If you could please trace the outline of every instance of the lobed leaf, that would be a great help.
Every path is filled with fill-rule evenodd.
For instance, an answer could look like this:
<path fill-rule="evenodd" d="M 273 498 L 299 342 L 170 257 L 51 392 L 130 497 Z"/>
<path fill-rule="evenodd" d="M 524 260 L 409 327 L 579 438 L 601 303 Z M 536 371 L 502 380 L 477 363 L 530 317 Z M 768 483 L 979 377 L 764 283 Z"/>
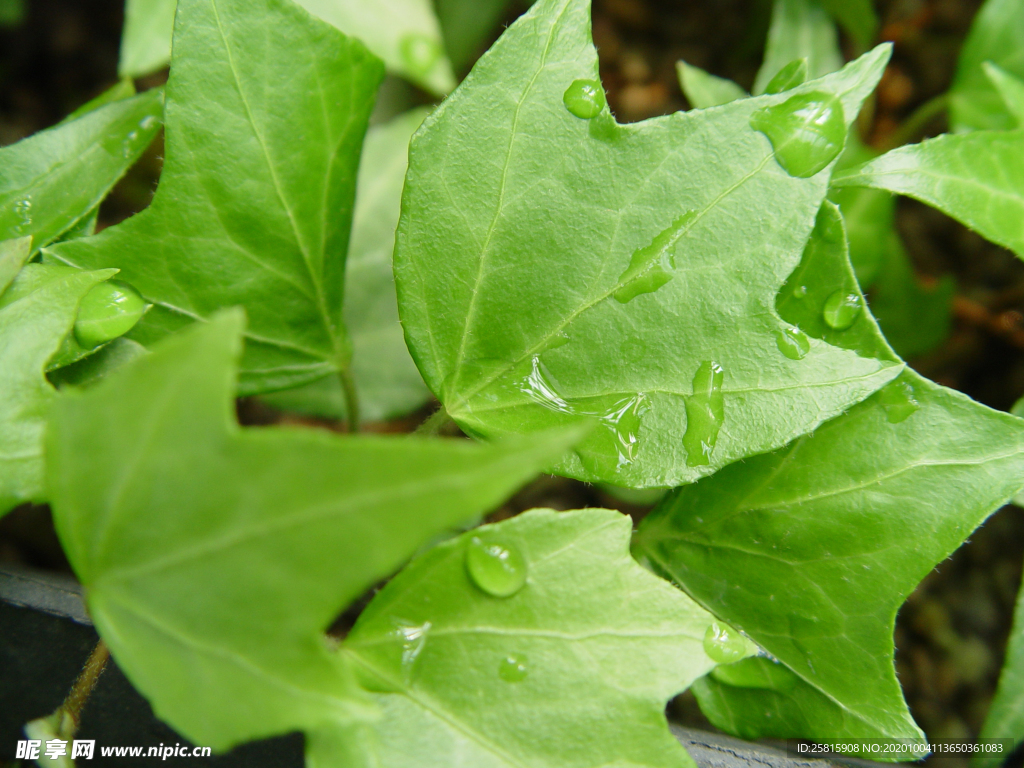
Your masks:
<path fill-rule="evenodd" d="M 82 268 L 119 267 L 121 276 L 155 305 L 132 337 L 146 346 L 197 319 L 208 318 L 223 307 L 245 306 L 251 323 L 240 388 L 244 394 L 296 386 L 347 368 L 351 351 L 342 318 L 344 276 L 359 153 L 382 67 L 360 42 L 348 38 L 286 0 L 180 0 L 172 71 L 167 87 L 167 148 L 162 180 L 150 208 L 92 238 L 53 246 L 52 257 Z"/>
<path fill-rule="evenodd" d="M 1024 742 L 1024 588 L 1021 588 L 1019 595 L 1004 664 L 995 696 L 979 737 L 986 739 L 1011 739 L 1016 749 Z M 998 764 L 1006 759 L 1005 756 L 995 759 L 978 756 L 971 763 L 975 765 Z"/>
<path fill-rule="evenodd" d="M 810 79 L 818 78 L 840 69 L 843 63 L 839 48 L 835 24 L 821 6 L 813 0 L 776 0 L 773 11 L 763 63 L 755 79 L 753 90 L 754 95 L 762 94 L 773 77 L 784 67 L 796 59 L 807 58 L 808 72 Z M 855 114 L 847 115 L 851 119 Z"/>
<path fill-rule="evenodd" d="M 121 668 L 164 720 L 192 740 L 221 750 L 245 740 L 296 730 L 308 730 L 375 717 L 376 708 L 353 678 L 348 660 L 329 650 L 323 632 L 338 613 L 372 584 L 391 573 L 433 536 L 492 507 L 579 436 L 565 432 L 485 448 L 461 441 L 336 436 L 312 430 L 239 429 L 232 416 L 235 373 L 244 321 L 236 310 L 181 332 L 86 391 L 70 390 L 57 399 L 47 436 L 48 486 L 61 543 L 86 591 L 90 613 Z"/>
<path fill-rule="evenodd" d="M 587 0 L 544 0 L 511 27 L 461 86 L 425 123 L 413 140 L 395 256 L 399 303 L 408 345 L 427 383 L 459 425 L 475 435 L 494 436 L 595 419 L 602 424 L 556 470 L 569 476 L 635 487 L 668 486 L 692 481 L 742 457 L 778 447 L 867 396 L 897 374 L 900 366 L 814 342 L 805 360 L 790 360 L 778 349 L 778 336 L 787 326 L 774 311 L 776 292 L 797 263 L 826 191 L 826 171 L 799 178 L 782 169 L 768 137 L 750 126 L 755 113 L 834 94 L 844 115 L 855 116 L 889 56 L 884 46 L 833 75 L 788 92 L 626 125 L 617 124 L 606 110 L 588 121 L 571 113 L 562 100 L 580 98 L 580 114 L 604 97 L 591 83 L 597 76 L 597 57 L 589 35 L 590 9 Z M 837 154 L 848 123 L 830 111 Z M 697 391 L 705 371 L 712 371 L 707 398 Z M 795 144 L 776 136 L 788 159 Z"/>

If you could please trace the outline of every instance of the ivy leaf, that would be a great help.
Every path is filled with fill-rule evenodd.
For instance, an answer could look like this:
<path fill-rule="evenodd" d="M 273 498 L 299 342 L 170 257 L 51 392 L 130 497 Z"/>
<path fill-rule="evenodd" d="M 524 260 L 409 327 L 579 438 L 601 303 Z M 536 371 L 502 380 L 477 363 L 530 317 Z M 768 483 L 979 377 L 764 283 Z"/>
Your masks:
<path fill-rule="evenodd" d="M 124 24 L 122 35 L 118 68 L 119 76 L 123 78 L 138 78 L 154 73 L 166 67 L 171 62 L 171 45 L 175 11 L 177 0 L 126 0 Z"/>
<path fill-rule="evenodd" d="M 1021 587 L 1003 669 L 1001 673 L 996 694 L 980 735 L 984 739 L 1012 739 L 1016 749 L 1024 742 L 1024 587 Z M 1005 755 L 996 760 L 978 757 L 972 761 L 974 765 L 998 764 L 1006 760 Z"/>
<path fill-rule="evenodd" d="M 28 237 L 0 243 L 0 516 L 24 501 L 44 501 L 43 478 L 43 436 L 51 403 L 56 393 L 45 377 L 47 362 L 55 355 L 74 324 L 80 300 L 95 285 L 110 277 L 115 272 L 69 273 L 62 278 L 44 284 L 33 290 L 22 290 L 15 275 L 30 254 L 31 242 Z"/>
<path fill-rule="evenodd" d="M 884 46 L 841 71 L 790 92 L 619 126 L 605 109 L 588 121 L 568 111 L 563 98 L 581 115 L 602 103 L 587 0 L 543 0 L 511 27 L 453 95 L 433 113 L 413 139 L 395 259 L 400 311 L 411 351 L 428 385 L 461 427 L 477 435 L 494 436 L 595 419 L 602 424 L 556 470 L 575 477 L 635 487 L 668 486 L 689 482 L 739 458 L 779 447 L 871 393 L 898 373 L 900 367 L 815 343 L 801 362 L 784 357 L 776 344 L 787 326 L 774 312 L 775 294 L 798 260 L 824 196 L 827 172 L 804 178 L 788 174 L 775 158 L 768 136 L 750 127 L 754 114 L 778 114 L 808 98 L 839 99 L 844 115 L 855 116 L 889 56 Z M 832 122 L 837 153 L 847 127 L 836 111 Z"/>
<path fill-rule="evenodd" d="M 839 48 L 836 27 L 829 15 L 813 0 L 776 0 L 770 25 L 764 61 L 755 79 L 753 94 L 762 94 L 771 80 L 781 69 L 795 60 L 806 58 L 809 78 L 818 78 L 840 69 L 843 63 Z M 852 119 L 856 113 L 846 115 Z"/>
<path fill-rule="evenodd" d="M 347 661 L 329 651 L 322 633 L 341 609 L 408 558 L 429 538 L 492 507 L 579 437 L 566 432 L 486 448 L 461 441 L 336 436 L 311 430 L 239 429 L 232 416 L 235 366 L 241 352 L 242 314 L 234 310 L 181 332 L 86 391 L 70 390 L 55 403 L 47 436 L 48 484 L 61 543 L 86 590 L 90 613 L 121 668 L 165 720 L 191 740 L 221 750 L 247 739 L 372 717 L 376 709 L 353 681 Z"/>
<path fill-rule="evenodd" d="M 629 555 L 630 519 L 613 511 L 595 509 L 565 513 L 538 509 L 493 526 L 485 526 L 435 548 L 413 562 L 374 598 L 343 645 L 367 687 L 375 691 L 385 717 L 373 726 L 380 744 L 379 764 L 421 767 L 441 765 L 598 767 L 607 765 L 684 766 L 694 765 L 669 730 L 663 714 L 666 701 L 715 665 L 702 646 L 713 618 L 673 587 L 642 569 Z M 481 586 L 494 587 L 488 580 L 474 581 L 474 557 L 485 549 L 499 547 L 518 563 L 527 581 L 509 597 L 496 597 Z M 748 643 L 741 655 L 754 650 Z"/>
<path fill-rule="evenodd" d="M 53 241 L 97 207 L 113 186 L 149 145 L 159 128 L 162 110 L 162 93 L 155 90 L 96 109 L 79 118 L 39 133 L 0 150 L 0 240 L 32 236 L 35 250 Z"/>
<path fill-rule="evenodd" d="M 250 324 L 240 389 L 246 394 L 296 386 L 348 368 L 351 350 L 342 319 L 343 278 L 360 148 L 383 67 L 365 48 L 285 0 L 181 0 L 178 8 L 173 67 L 167 87 L 167 152 L 161 183 L 151 206 L 140 214 L 91 238 L 52 247 L 51 256 L 81 268 L 117 266 L 123 278 L 155 305 L 132 336 L 145 346 L 196 319 L 207 318 L 223 307 L 245 306 Z"/>
<path fill-rule="evenodd" d="M 830 739 L 841 737 L 922 738 L 906 708 L 892 665 L 895 612 L 919 581 L 997 507 L 1021 487 L 1024 474 L 1024 433 L 1018 419 L 993 411 L 907 371 L 879 393 L 782 450 L 727 467 L 714 476 L 675 491 L 641 524 L 635 551 L 659 572 L 666 574 L 715 615 L 744 631 L 787 669 L 762 661 L 748 662 L 730 678 L 717 674 L 694 688 L 715 725 L 751 737 L 761 736 Z M 856 286 L 841 247 L 809 247 L 801 271 Z M 885 345 L 866 310 L 845 333 L 851 348 L 882 355 Z M 801 310 L 799 283 L 792 280 L 779 302 L 785 317 L 814 333 L 816 312 Z"/>
<path fill-rule="evenodd" d="M 682 90 L 693 109 L 703 109 L 723 105 L 749 96 L 740 86 L 730 80 L 713 75 L 697 67 L 680 60 L 677 64 L 677 73 Z"/>
<path fill-rule="evenodd" d="M 957 131 L 980 129 L 1004 129 L 1013 127 L 1014 122 L 996 88 L 989 79 L 983 68 L 984 61 L 992 62 L 1016 77 L 1024 78 L 1024 59 L 1019 55 L 1024 45 L 1024 6 L 1017 0 L 987 0 L 976 17 L 960 55 L 950 95 L 950 124 Z"/>
<path fill-rule="evenodd" d="M 942 211 L 995 243 L 1012 250 L 1024 259 L 1024 230 L 1020 225 L 1024 212 L 1024 130 L 1008 131 L 980 131 L 959 135 L 945 135 L 891 151 L 864 165 L 836 172 L 833 182 L 836 187 L 853 186 L 881 189 L 915 198 Z"/>
<path fill-rule="evenodd" d="M 1007 110 L 1014 120 L 1012 127 L 1017 128 L 1024 125 L 1024 81 L 991 62 L 987 61 L 982 64 L 986 75 L 997 90 Z"/>
<path fill-rule="evenodd" d="M 353 345 L 352 373 L 356 383 L 362 419 L 378 421 L 407 414 L 424 404 L 430 396 L 408 351 L 398 317 L 392 265 L 392 256 L 407 162 L 409 140 L 427 114 L 427 110 L 414 110 L 382 126 L 369 129 L 363 149 L 346 274 L 344 317 Z M 265 398 L 271 405 L 287 410 L 340 419 L 346 418 L 345 395 L 336 377 L 328 377 L 310 385 L 269 395 Z"/>

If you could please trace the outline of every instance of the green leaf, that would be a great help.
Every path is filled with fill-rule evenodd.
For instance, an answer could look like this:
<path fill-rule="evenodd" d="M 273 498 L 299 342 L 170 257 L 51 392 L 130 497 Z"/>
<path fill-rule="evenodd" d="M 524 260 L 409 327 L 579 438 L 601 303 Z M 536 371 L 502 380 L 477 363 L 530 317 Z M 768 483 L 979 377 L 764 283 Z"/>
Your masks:
<path fill-rule="evenodd" d="M 75 120 L 36 134 L 13 145 L 0 149 L 0 240 L 32 235 L 34 248 L 38 249 L 53 241 L 99 205 L 108 192 L 148 146 L 159 128 L 162 109 L 162 93 L 156 90 L 110 104 L 90 112 Z"/>
<path fill-rule="evenodd" d="M 510 6 L 509 0 L 436 0 L 437 14 L 439 19 L 448 53 L 456 69 L 461 70 L 468 68 L 482 51 L 487 39 L 495 30 Z"/>
<path fill-rule="evenodd" d="M 1024 78 L 1024 6 L 1017 0 L 987 0 L 977 15 L 959 58 L 950 97 L 950 123 L 956 131 L 980 129 L 1004 129 L 1013 127 L 1014 121 L 998 92 L 982 68 L 985 61 L 992 62 L 1016 77 Z"/>
<path fill-rule="evenodd" d="M 342 291 L 359 152 L 383 67 L 363 46 L 284 0 L 180 0 L 173 66 L 167 89 L 167 151 L 161 182 L 151 206 L 140 214 L 89 239 L 60 244 L 50 251 L 55 258 L 80 267 L 117 266 L 123 278 L 155 306 L 132 335 L 145 346 L 196 319 L 207 318 L 223 307 L 245 306 L 250 325 L 240 389 L 245 394 L 297 386 L 346 368 L 351 350 L 342 319 Z"/>
<path fill-rule="evenodd" d="M 379 421 L 409 413 L 424 404 L 431 396 L 409 354 L 398 317 L 392 265 L 392 256 L 407 162 L 409 139 L 427 114 L 427 110 L 414 110 L 384 126 L 375 126 L 368 131 L 362 155 L 345 284 L 344 317 L 353 346 L 352 373 L 356 383 L 362 419 Z M 269 403 L 282 409 L 341 419 L 346 417 L 345 399 L 338 377 L 328 377 L 307 386 L 270 395 L 266 398 Z"/>
<path fill-rule="evenodd" d="M 960 135 L 945 135 L 894 150 L 862 166 L 836 172 L 833 182 L 835 186 L 871 187 L 909 196 L 926 203 L 949 215 L 993 242 L 1010 249 L 1024 259 L 1024 229 L 1020 226 L 1024 217 L 1024 130 L 1009 131 L 981 131 Z"/>
<path fill-rule="evenodd" d="M 69 365 L 47 372 L 48 379 L 57 388 L 68 386 L 88 386 L 108 376 L 120 367 L 137 358 L 147 354 L 147 350 L 136 342 L 123 337 L 118 338 L 103 346 L 93 353 Z"/>
<path fill-rule="evenodd" d="M 993 738 L 1012 739 L 1015 747 L 1024 742 L 1024 587 L 1021 587 L 1003 669 L 1001 673 L 996 694 L 980 735 L 984 739 Z M 976 765 L 997 764 L 1005 760 L 1005 756 L 1001 756 L 998 760 L 978 758 L 971 762 Z"/>
<path fill-rule="evenodd" d="M 811 79 L 818 78 L 840 69 L 843 63 L 839 48 L 836 27 L 829 15 L 813 0 L 776 0 L 770 25 L 764 61 L 755 79 L 753 94 L 760 94 L 764 92 L 768 84 L 781 69 L 795 60 L 806 58 L 808 62 L 808 74 Z M 847 114 L 848 118 L 855 118 L 855 114 Z"/>
<path fill-rule="evenodd" d="M 899 372 L 899 366 L 816 343 L 803 361 L 790 360 L 779 351 L 777 337 L 788 326 L 774 312 L 775 294 L 798 261 L 825 193 L 827 172 L 804 178 L 789 175 L 777 162 L 769 139 L 749 125 L 755 112 L 770 122 L 788 100 L 840 97 L 845 115 L 855 116 L 889 55 L 883 47 L 840 72 L 790 92 L 619 126 L 606 110 L 589 121 L 563 107 L 564 94 L 595 88 L 598 60 L 589 36 L 590 10 L 587 0 L 544 0 L 511 27 L 453 95 L 430 116 L 413 140 L 395 258 L 400 310 L 410 349 L 428 385 L 459 425 L 475 435 L 494 436 L 595 419 L 602 424 L 556 470 L 570 476 L 636 488 L 687 483 L 742 457 L 778 448 L 873 392 Z M 701 443 L 719 433 L 711 457 L 704 456 Z M 838 152 L 845 123 L 839 122 L 830 148 Z M 779 140 L 789 158 L 798 145 Z"/>
<path fill-rule="evenodd" d="M 431 537 L 494 506 L 579 436 L 564 432 L 487 448 L 456 440 L 337 436 L 313 430 L 239 429 L 233 418 L 234 366 L 241 352 L 242 314 L 235 310 L 179 333 L 87 391 L 69 390 L 56 402 L 47 436 L 48 486 L 62 545 L 86 590 L 89 612 L 119 665 L 162 718 L 191 740 L 221 750 L 248 739 L 373 717 L 376 709 L 354 682 L 346 659 L 329 651 L 323 632 L 340 611 L 370 586 L 393 571 Z"/>
<path fill-rule="evenodd" d="M 124 25 L 122 35 L 118 73 L 121 78 L 136 78 L 146 76 L 164 68 L 171 62 L 171 44 L 177 0 L 126 0 Z"/>
<path fill-rule="evenodd" d="M 982 63 L 985 74 L 997 90 L 1007 110 L 1014 120 L 1012 127 L 1021 127 L 1024 123 L 1024 81 L 989 61 Z"/>
<path fill-rule="evenodd" d="M 867 48 L 874 41 L 879 24 L 879 19 L 875 11 L 872 0 L 817 0 L 847 31 L 862 49 Z"/>
<path fill-rule="evenodd" d="M 370 690 L 375 690 L 385 718 L 374 725 L 380 745 L 379 764 L 414 768 L 443 765 L 588 768 L 607 765 L 694 766 L 668 728 L 663 714 L 666 701 L 715 665 L 702 646 L 713 618 L 681 593 L 637 565 L 629 555 L 630 519 L 615 511 L 593 509 L 569 513 L 537 509 L 496 525 L 482 527 L 437 547 L 414 561 L 374 598 L 343 645 Z M 520 554 L 528 575 L 526 585 L 509 598 L 496 598 L 479 587 L 466 567 L 476 542 Z"/>
<path fill-rule="evenodd" d="M 113 86 L 79 107 L 61 121 L 58 125 L 63 125 L 99 108 L 115 102 L 130 98 L 136 95 L 136 91 L 133 81 L 129 79 L 122 79 Z"/>
<path fill-rule="evenodd" d="M 45 499 L 43 487 L 43 434 L 55 391 L 46 379 L 45 370 L 49 361 L 58 351 L 74 324 L 80 300 L 96 284 L 110 277 L 115 271 L 85 273 L 67 271 L 61 278 L 26 287 L 25 272 L 10 282 L 11 269 L 23 264 L 30 251 L 30 239 L 24 239 L 0 243 L 0 516 L 25 501 L 41 502 Z"/>
<path fill-rule="evenodd" d="M 701 109 L 723 105 L 749 96 L 741 87 L 730 80 L 715 76 L 695 66 L 680 60 L 677 64 L 677 73 L 681 87 L 692 108 Z"/>

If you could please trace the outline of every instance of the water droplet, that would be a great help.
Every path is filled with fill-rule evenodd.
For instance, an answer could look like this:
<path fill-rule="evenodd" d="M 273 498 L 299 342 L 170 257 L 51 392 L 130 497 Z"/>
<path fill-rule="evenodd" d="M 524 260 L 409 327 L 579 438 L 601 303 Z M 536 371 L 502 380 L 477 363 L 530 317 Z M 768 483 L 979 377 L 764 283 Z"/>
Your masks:
<path fill-rule="evenodd" d="M 676 268 L 673 253 L 678 240 L 695 218 L 695 212 L 688 211 L 673 221 L 671 225 L 656 236 L 650 244 L 634 252 L 629 265 L 619 278 L 619 286 L 613 295 L 617 301 L 624 304 L 642 294 L 654 292 L 672 279 L 671 270 Z"/>
<path fill-rule="evenodd" d="M 123 335 L 132 329 L 146 311 L 147 305 L 141 296 L 129 286 L 113 282 L 103 282 L 93 287 L 83 298 L 80 304 L 74 328 L 75 337 L 82 347 L 89 349 Z"/>
<path fill-rule="evenodd" d="M 808 293 L 808 289 L 806 285 L 800 285 L 793 290 L 793 296 L 799 299 L 807 298 L 806 297 Z"/>
<path fill-rule="evenodd" d="M 500 678 L 505 681 L 511 683 L 517 683 L 523 681 L 528 675 L 528 660 L 526 656 L 522 654 L 509 654 L 502 659 L 499 665 L 498 672 Z"/>
<path fill-rule="evenodd" d="M 606 108 L 606 98 L 601 83 L 596 80 L 579 79 L 574 81 L 564 92 L 563 101 L 565 106 L 571 114 L 578 118 L 589 120 L 598 116 Z"/>
<path fill-rule="evenodd" d="M 776 331 L 776 342 L 779 350 L 788 358 L 795 360 L 802 360 L 810 350 L 810 342 L 807 336 L 798 327 L 787 327 Z"/>
<path fill-rule="evenodd" d="M 139 123 L 139 128 L 142 130 L 147 131 L 155 127 L 159 124 L 159 119 L 156 117 L 151 115 L 143 118 Z"/>
<path fill-rule="evenodd" d="M 641 421 L 649 406 L 645 394 L 639 393 L 627 397 L 612 395 L 590 398 L 583 398 L 573 401 L 575 412 L 582 416 L 595 417 L 603 429 L 594 431 L 587 442 L 596 453 L 604 455 L 613 454 L 617 456 L 616 470 L 620 470 L 634 461 L 638 452 Z M 593 452 L 588 451 L 588 457 Z"/>
<path fill-rule="evenodd" d="M 771 142 L 778 162 L 790 175 L 802 178 L 810 177 L 821 171 L 839 155 L 845 144 L 846 126 L 841 102 L 833 95 L 820 92 L 811 92 L 794 95 L 783 103 L 763 108 L 754 113 L 750 120 L 751 127 L 765 134 Z"/>
<path fill-rule="evenodd" d="M 401 676 L 408 681 L 411 676 L 413 666 L 425 647 L 432 624 L 428 621 L 419 624 L 415 624 L 401 620 L 396 620 L 395 636 L 400 639 L 402 645 L 401 664 Z"/>
<path fill-rule="evenodd" d="M 28 227 L 32 225 L 32 202 L 31 198 L 24 198 L 16 202 L 13 208 L 19 219 L 19 221 L 15 228 L 16 233 L 20 234 Z"/>
<path fill-rule="evenodd" d="M 545 342 L 541 351 L 541 354 L 548 351 L 559 348 L 568 344 L 570 340 L 568 334 L 564 330 L 558 332 L 552 336 Z"/>
<path fill-rule="evenodd" d="M 443 56 L 443 52 L 440 42 L 426 35 L 417 33 L 412 33 L 404 36 L 400 42 L 400 56 L 407 69 L 413 74 L 421 77 L 426 76 Z"/>
<path fill-rule="evenodd" d="M 703 647 L 706 654 L 714 661 L 721 664 L 730 664 L 747 657 L 747 642 L 737 631 L 725 624 L 717 622 L 713 622 L 706 631 L 703 642 Z"/>
<path fill-rule="evenodd" d="M 826 300 L 823 310 L 823 317 L 827 325 L 838 331 L 845 330 L 852 326 L 861 312 L 863 303 L 859 293 L 848 291 L 837 291 Z"/>
<path fill-rule="evenodd" d="M 886 414 L 887 421 L 894 424 L 903 422 L 920 409 L 920 405 L 915 396 L 915 391 L 912 385 L 906 380 L 899 378 L 889 384 L 881 390 L 879 397 Z"/>
<path fill-rule="evenodd" d="M 687 398 L 685 404 L 687 423 L 683 441 L 687 454 L 687 465 L 691 467 L 708 465 L 720 430 L 724 422 L 724 400 L 722 392 L 724 373 L 722 366 L 715 362 L 705 361 L 700 365 L 693 379 L 693 395 Z"/>
<path fill-rule="evenodd" d="M 806 81 L 808 74 L 808 58 L 801 58 L 793 61 L 786 65 L 774 75 L 765 88 L 765 94 L 775 94 L 790 90 L 800 85 Z"/>
<path fill-rule="evenodd" d="M 531 371 L 518 385 L 518 390 L 535 402 L 549 409 L 562 413 L 571 414 L 574 410 L 565 399 L 561 397 L 552 383 L 549 375 L 539 357 L 535 355 L 532 359 Z"/>
<path fill-rule="evenodd" d="M 465 560 L 467 570 L 473 582 L 484 592 L 495 597 L 509 597 L 521 590 L 526 583 L 527 573 L 527 566 L 524 558 L 515 546 L 496 539 L 486 538 L 482 536 L 472 536 L 467 544 Z"/>

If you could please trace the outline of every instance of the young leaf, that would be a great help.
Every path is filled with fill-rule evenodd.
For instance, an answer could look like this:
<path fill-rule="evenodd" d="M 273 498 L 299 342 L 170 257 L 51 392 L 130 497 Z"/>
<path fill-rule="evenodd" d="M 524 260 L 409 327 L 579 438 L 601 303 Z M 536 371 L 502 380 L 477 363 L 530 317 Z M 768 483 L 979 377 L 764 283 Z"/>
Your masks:
<path fill-rule="evenodd" d="M 409 354 L 398 317 L 392 266 L 392 256 L 407 163 L 409 139 L 427 114 L 426 110 L 414 110 L 386 125 L 372 127 L 367 134 L 362 155 L 345 282 L 344 318 L 353 346 L 352 373 L 356 383 L 362 419 L 373 421 L 396 417 L 413 411 L 428 400 L 429 392 Z M 266 398 L 269 403 L 282 409 L 341 419 L 346 417 L 345 397 L 337 377 L 327 377 L 304 387 L 272 394 Z"/>
<path fill-rule="evenodd" d="M 1024 78 L 1024 60 L 1020 55 L 1024 42 L 1024 5 L 1017 0 L 987 0 L 976 17 L 960 55 L 950 97 L 950 124 L 956 131 L 980 129 L 1004 129 L 1013 127 L 1014 122 L 998 92 L 983 70 L 983 62 L 990 61 L 1014 76 Z"/>
<path fill-rule="evenodd" d="M 749 96 L 741 87 L 730 80 L 715 76 L 695 66 L 680 60 L 677 64 L 677 73 L 681 87 L 692 108 L 697 109 L 704 109 L 729 103 Z"/>
<path fill-rule="evenodd" d="M 579 437 L 565 432 L 487 448 L 466 442 L 373 437 L 341 438 L 325 432 L 276 429 L 240 430 L 232 417 L 235 365 L 241 351 L 242 315 L 235 310 L 183 331 L 86 391 L 71 390 L 57 399 L 47 435 L 48 486 L 63 547 L 87 591 L 90 614 L 122 669 L 166 721 L 193 741 L 222 749 L 248 739 L 372 716 L 375 708 L 353 681 L 346 659 L 329 652 L 322 633 L 339 611 L 376 581 L 389 574 L 434 535 L 491 507 Z"/>
<path fill-rule="evenodd" d="M 543 0 L 513 25 L 413 139 L 395 258 L 400 310 L 411 352 L 428 384 L 460 426 L 475 434 L 493 436 L 594 419 L 601 424 L 556 471 L 633 488 L 687 483 L 741 457 L 777 448 L 868 395 L 898 373 L 900 367 L 815 342 L 804 360 L 794 361 L 779 351 L 777 337 L 787 327 L 774 312 L 775 294 L 798 260 L 824 196 L 828 162 L 839 154 L 847 127 L 889 57 L 884 46 L 835 74 L 793 91 L 619 126 L 602 105 L 587 0 Z M 787 115 L 802 108 L 825 109 L 830 137 L 812 150 L 786 131 L 798 128 Z"/>
<path fill-rule="evenodd" d="M 80 267 L 118 266 L 122 277 L 156 305 L 132 336 L 146 347 L 173 330 L 228 306 L 245 306 L 251 323 L 240 388 L 245 394 L 295 386 L 347 368 L 351 351 L 341 316 L 345 261 L 360 148 L 382 68 L 362 44 L 343 35 L 286 0 L 181 0 L 178 8 L 173 67 L 167 87 L 167 153 L 161 182 L 150 208 L 93 238 L 60 244 L 50 251 L 55 258 Z"/>
<path fill-rule="evenodd" d="M 945 135 L 894 150 L 862 166 L 836 172 L 833 182 L 836 187 L 852 186 L 876 188 L 913 197 L 936 208 L 974 230 L 993 242 L 1010 249 L 1024 259 L 1024 228 L 1020 225 L 1024 217 L 1024 130 L 1008 131 L 981 131 L 960 135 Z"/>
<path fill-rule="evenodd" d="M 861 49 L 867 48 L 874 41 L 879 22 L 878 17 L 874 9 L 872 0 L 818 0 L 821 6 L 831 13 L 855 40 Z"/>
<path fill-rule="evenodd" d="M 171 59 L 171 43 L 177 0 L 126 0 L 124 25 L 122 35 L 118 73 L 121 78 L 137 78 L 151 74 L 167 66 Z"/>
<path fill-rule="evenodd" d="M 24 501 L 44 501 L 43 480 L 43 435 L 49 410 L 56 392 L 44 376 L 47 363 L 55 355 L 72 328 L 81 299 L 96 284 L 110 277 L 115 271 L 66 273 L 62 278 L 23 290 L 18 279 L 9 280 L 11 268 L 25 262 L 30 250 L 30 239 L 25 238 L 0 244 L 0 516 Z"/>
<path fill-rule="evenodd" d="M 987 61 L 982 64 L 986 75 L 996 88 L 1007 110 L 1013 119 L 1015 128 L 1024 126 L 1024 81 L 991 62 Z"/>
<path fill-rule="evenodd" d="M 673 587 L 639 567 L 629 554 L 630 518 L 608 510 L 568 511 L 534 510 L 497 525 L 482 527 L 437 547 L 414 561 L 374 598 L 343 645 L 367 687 L 377 691 L 384 718 L 374 725 L 380 745 L 379 764 L 423 768 L 440 765 L 593 767 L 610 765 L 693 766 L 664 721 L 664 703 L 714 666 L 703 645 L 714 618 Z M 474 570 L 474 556 L 497 547 L 521 567 L 527 580 L 509 597 L 495 597 L 487 573 Z M 737 658 L 755 650 L 738 636 Z"/>
<path fill-rule="evenodd" d="M 753 94 L 760 94 L 764 92 L 768 84 L 781 69 L 795 60 L 806 58 L 809 78 L 818 78 L 839 69 L 844 64 L 839 49 L 836 27 L 827 13 L 813 0 L 776 0 L 769 32 L 764 61 L 755 79 Z M 849 114 L 848 118 L 853 118 L 856 114 Z"/>
<path fill-rule="evenodd" d="M 996 695 L 982 729 L 981 738 L 999 738 L 1012 739 L 1017 748 L 1024 740 L 1024 586 L 1021 587 L 1003 669 L 1001 673 Z M 997 764 L 1005 758 L 998 760 L 977 758 L 972 762 L 976 765 Z"/>
<path fill-rule="evenodd" d="M 0 149 L 0 241 L 32 235 L 34 248 L 38 249 L 53 241 L 99 205 L 108 192 L 147 147 L 159 128 L 162 110 L 162 94 L 158 89 L 129 99 L 121 100 L 90 112 L 75 120 L 36 134 L 13 145 Z"/>

